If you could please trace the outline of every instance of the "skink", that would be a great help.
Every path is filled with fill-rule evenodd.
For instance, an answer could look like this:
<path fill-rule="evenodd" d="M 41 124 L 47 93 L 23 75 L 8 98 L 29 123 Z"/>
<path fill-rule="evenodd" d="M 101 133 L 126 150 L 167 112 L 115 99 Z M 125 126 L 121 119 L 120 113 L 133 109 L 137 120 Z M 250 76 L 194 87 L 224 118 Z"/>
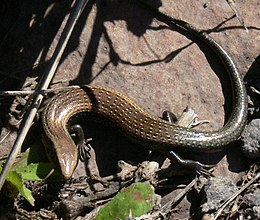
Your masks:
<path fill-rule="evenodd" d="M 246 123 L 247 109 L 247 96 L 243 81 L 236 68 L 231 58 L 221 46 L 207 34 L 185 22 L 175 19 L 168 20 L 175 23 L 194 34 L 209 45 L 220 58 L 229 76 L 232 87 L 233 95 L 233 109 L 229 119 L 222 129 L 212 132 L 196 131 L 187 128 L 181 127 L 153 116 L 141 108 L 132 100 L 126 96 L 112 89 L 95 86 L 84 86 L 63 91 L 52 98 L 44 110 L 42 116 L 42 123 L 45 133 L 45 138 L 48 142 L 47 150 L 50 156 L 60 169 L 62 174 L 65 179 L 69 179 L 72 175 L 77 164 L 78 158 L 78 153 L 77 148 L 68 131 L 70 125 L 74 118 L 80 113 L 95 113 L 105 117 L 117 125 L 125 135 L 130 137 L 147 147 L 153 150 L 163 152 L 174 150 L 198 151 L 209 152 L 221 150 L 223 146 L 228 144 L 238 139 Z"/>

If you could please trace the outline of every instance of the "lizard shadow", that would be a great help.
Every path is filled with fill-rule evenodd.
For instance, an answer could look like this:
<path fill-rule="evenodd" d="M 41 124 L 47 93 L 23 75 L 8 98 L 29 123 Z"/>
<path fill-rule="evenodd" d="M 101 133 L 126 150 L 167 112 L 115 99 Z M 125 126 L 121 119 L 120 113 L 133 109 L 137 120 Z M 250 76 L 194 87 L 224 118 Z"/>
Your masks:
<path fill-rule="evenodd" d="M 140 37 L 144 34 L 153 20 L 154 17 L 145 10 L 139 7 L 138 6 L 135 1 L 97 1 L 97 2 L 90 4 L 89 8 L 96 6 L 96 14 L 94 22 L 90 39 L 88 43 L 88 47 L 81 65 L 79 73 L 76 79 L 69 82 L 72 84 L 88 84 L 93 81 L 96 77 L 104 71 L 109 64 L 116 66 L 120 63 L 125 63 L 123 59 L 121 59 L 119 55 L 114 48 L 113 43 L 105 26 L 105 22 L 125 21 L 127 26 L 127 30 L 135 35 L 135 36 Z M 101 39 L 104 39 L 108 45 L 109 61 L 106 63 L 104 65 L 96 76 L 92 76 L 92 69 L 97 57 L 99 46 Z M 78 39 L 85 24 L 89 11 L 87 11 L 82 14 L 78 24 L 75 30 L 63 57 L 64 60 L 69 52 L 75 50 L 78 44 L 74 39 Z M 162 5 L 161 0 L 152 0 L 151 3 L 154 7 L 158 8 Z"/>

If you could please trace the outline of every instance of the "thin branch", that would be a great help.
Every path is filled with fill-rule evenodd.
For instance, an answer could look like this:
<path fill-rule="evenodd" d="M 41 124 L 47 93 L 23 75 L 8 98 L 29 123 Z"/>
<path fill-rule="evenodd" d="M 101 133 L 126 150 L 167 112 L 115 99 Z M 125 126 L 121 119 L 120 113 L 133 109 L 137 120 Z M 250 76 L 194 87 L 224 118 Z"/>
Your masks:
<path fill-rule="evenodd" d="M 182 190 L 183 191 L 174 198 L 170 201 L 165 204 L 165 205 L 161 207 L 160 211 L 162 211 L 162 209 L 165 213 L 166 212 L 170 210 L 171 210 L 171 208 L 185 196 L 195 184 L 196 183 L 196 179 L 194 179 Z"/>
<path fill-rule="evenodd" d="M 248 32 L 248 30 L 246 26 L 245 25 L 244 19 L 243 18 L 240 14 L 238 9 L 237 8 L 235 4 L 235 1 L 233 0 L 226 0 L 230 7 L 234 12 L 241 25 L 244 27 L 247 32 Z"/>
<path fill-rule="evenodd" d="M 256 176 L 247 183 L 239 190 L 235 193 L 227 200 L 223 203 L 221 207 L 216 214 L 214 218 L 214 220 L 216 220 L 222 212 L 227 205 L 232 201 L 247 188 L 260 177 L 260 173 L 259 172 Z"/>
<path fill-rule="evenodd" d="M 45 95 L 49 93 L 59 92 L 70 89 L 75 88 L 73 89 L 78 88 L 79 88 L 79 86 L 75 86 L 75 85 L 73 86 L 69 86 L 60 88 L 50 89 L 41 90 L 37 89 L 38 90 L 22 91 L 0 91 L 0 96 L 24 96 L 28 95 L 37 94 Z"/>

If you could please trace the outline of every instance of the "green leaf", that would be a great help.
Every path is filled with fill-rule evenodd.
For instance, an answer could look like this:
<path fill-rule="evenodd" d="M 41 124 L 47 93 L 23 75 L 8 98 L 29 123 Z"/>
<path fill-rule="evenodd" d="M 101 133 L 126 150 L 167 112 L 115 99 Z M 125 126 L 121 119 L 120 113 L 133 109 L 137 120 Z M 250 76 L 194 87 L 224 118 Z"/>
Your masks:
<path fill-rule="evenodd" d="M 154 189 L 151 185 L 143 183 L 135 183 L 128 187 L 122 190 L 105 206 L 101 208 L 95 220 L 105 220 L 124 219 L 130 216 L 134 217 L 138 217 L 150 211 L 154 206 Z"/>
<path fill-rule="evenodd" d="M 42 180 L 50 173 L 53 168 L 53 166 L 51 163 L 47 163 L 41 162 L 39 163 L 33 163 L 29 164 L 26 166 L 22 166 L 17 168 L 16 171 L 21 175 L 24 180 Z"/>
<path fill-rule="evenodd" d="M 12 169 L 7 176 L 6 179 L 11 188 L 11 193 L 13 198 L 17 196 L 17 189 L 25 199 L 33 206 L 34 206 L 34 201 L 35 201 L 30 190 L 24 185 L 23 181 L 26 180 L 42 180 L 50 173 L 53 168 L 52 164 L 48 162 L 31 163 L 28 161 L 38 161 L 38 159 L 41 159 L 46 158 L 44 150 L 45 149 L 41 150 L 40 149 L 44 148 L 37 144 L 32 148 L 28 148 L 25 152 L 23 152 L 21 156 L 15 164 Z M 52 179 L 56 180 L 60 179 L 60 175 L 58 175 L 54 172 L 55 175 L 52 175 Z M 0 165 L 0 173 L 2 172 L 2 168 Z M 58 178 L 56 177 L 59 176 Z"/>
<path fill-rule="evenodd" d="M 24 152 L 22 153 L 20 158 L 19 159 L 15 164 L 12 170 L 14 170 L 18 172 L 22 177 L 22 179 L 27 180 L 37 180 L 35 181 L 43 180 L 54 168 L 52 163 L 48 162 L 42 162 L 42 160 L 46 159 L 45 151 L 43 146 L 37 142 L 36 142 L 29 148 Z M 60 175 L 57 175 L 57 171 L 53 171 L 55 172 L 52 174 L 50 179 L 54 181 L 60 180 Z"/>
<path fill-rule="evenodd" d="M 17 188 L 17 189 L 26 200 L 33 206 L 34 206 L 34 201 L 35 201 L 30 190 L 24 186 L 21 176 L 15 171 L 10 171 L 6 179 L 9 182 L 15 187 Z"/>

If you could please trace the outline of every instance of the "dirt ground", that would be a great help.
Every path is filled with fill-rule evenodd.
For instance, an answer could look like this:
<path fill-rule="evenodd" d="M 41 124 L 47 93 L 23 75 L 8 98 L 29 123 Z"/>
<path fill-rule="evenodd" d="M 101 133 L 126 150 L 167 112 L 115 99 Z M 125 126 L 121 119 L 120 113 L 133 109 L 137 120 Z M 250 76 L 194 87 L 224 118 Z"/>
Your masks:
<path fill-rule="evenodd" d="M 134 1 L 115 1 L 98 4 L 91 0 L 81 16 L 69 42 L 52 82 L 51 88 L 58 88 L 69 85 L 87 84 L 100 85 L 113 88 L 130 97 L 146 110 L 159 118 L 164 110 L 169 110 L 179 116 L 186 106 L 192 107 L 202 120 L 207 120 L 211 122 L 198 128 L 209 131 L 220 129 L 228 119 L 232 105 L 230 84 L 224 69 L 219 61 L 209 48 L 189 35 L 168 27 L 163 23 L 156 20 L 146 11 L 137 6 Z M 4 0 L 0 12 L 0 40 L 0 90 L 19 90 L 28 86 L 28 78 L 33 78 L 36 82 L 43 75 L 63 29 L 71 7 L 72 1 L 8 1 Z M 242 26 L 225 0 L 214 1 L 210 0 L 189 1 L 185 0 L 166 1 L 152 0 L 152 4 L 168 14 L 186 21 L 197 27 L 207 31 L 229 53 L 242 76 L 246 76 L 259 55 L 260 50 L 259 33 L 259 0 L 242 1 L 237 0 L 235 4 L 248 30 Z M 227 176 L 236 181 L 248 168 L 250 163 L 242 154 L 239 147 L 239 141 L 225 148 L 222 153 L 197 155 L 192 155 L 192 159 L 200 159 L 203 163 L 218 164 L 213 172 L 217 176 Z M 13 101 L 8 98 L 0 98 L 0 115 L 1 139 L 13 127 L 8 125 L 10 114 L 16 117 L 17 106 L 12 110 Z M 4 156 L 9 152 L 16 136 L 16 130 L 12 130 L 11 134 L 0 144 L 0 156 Z M 108 141 L 110 146 L 124 143 L 113 138 Z M 76 170 L 76 176 L 84 175 L 84 167 Z M 104 138 L 104 143 L 111 135 L 109 130 Z M 116 155 L 120 148 L 119 147 L 114 150 Z M 108 167 L 109 163 L 104 162 L 103 166 Z M 37 135 L 32 139 L 38 139 Z M 133 157 L 138 154 L 133 153 Z"/>

